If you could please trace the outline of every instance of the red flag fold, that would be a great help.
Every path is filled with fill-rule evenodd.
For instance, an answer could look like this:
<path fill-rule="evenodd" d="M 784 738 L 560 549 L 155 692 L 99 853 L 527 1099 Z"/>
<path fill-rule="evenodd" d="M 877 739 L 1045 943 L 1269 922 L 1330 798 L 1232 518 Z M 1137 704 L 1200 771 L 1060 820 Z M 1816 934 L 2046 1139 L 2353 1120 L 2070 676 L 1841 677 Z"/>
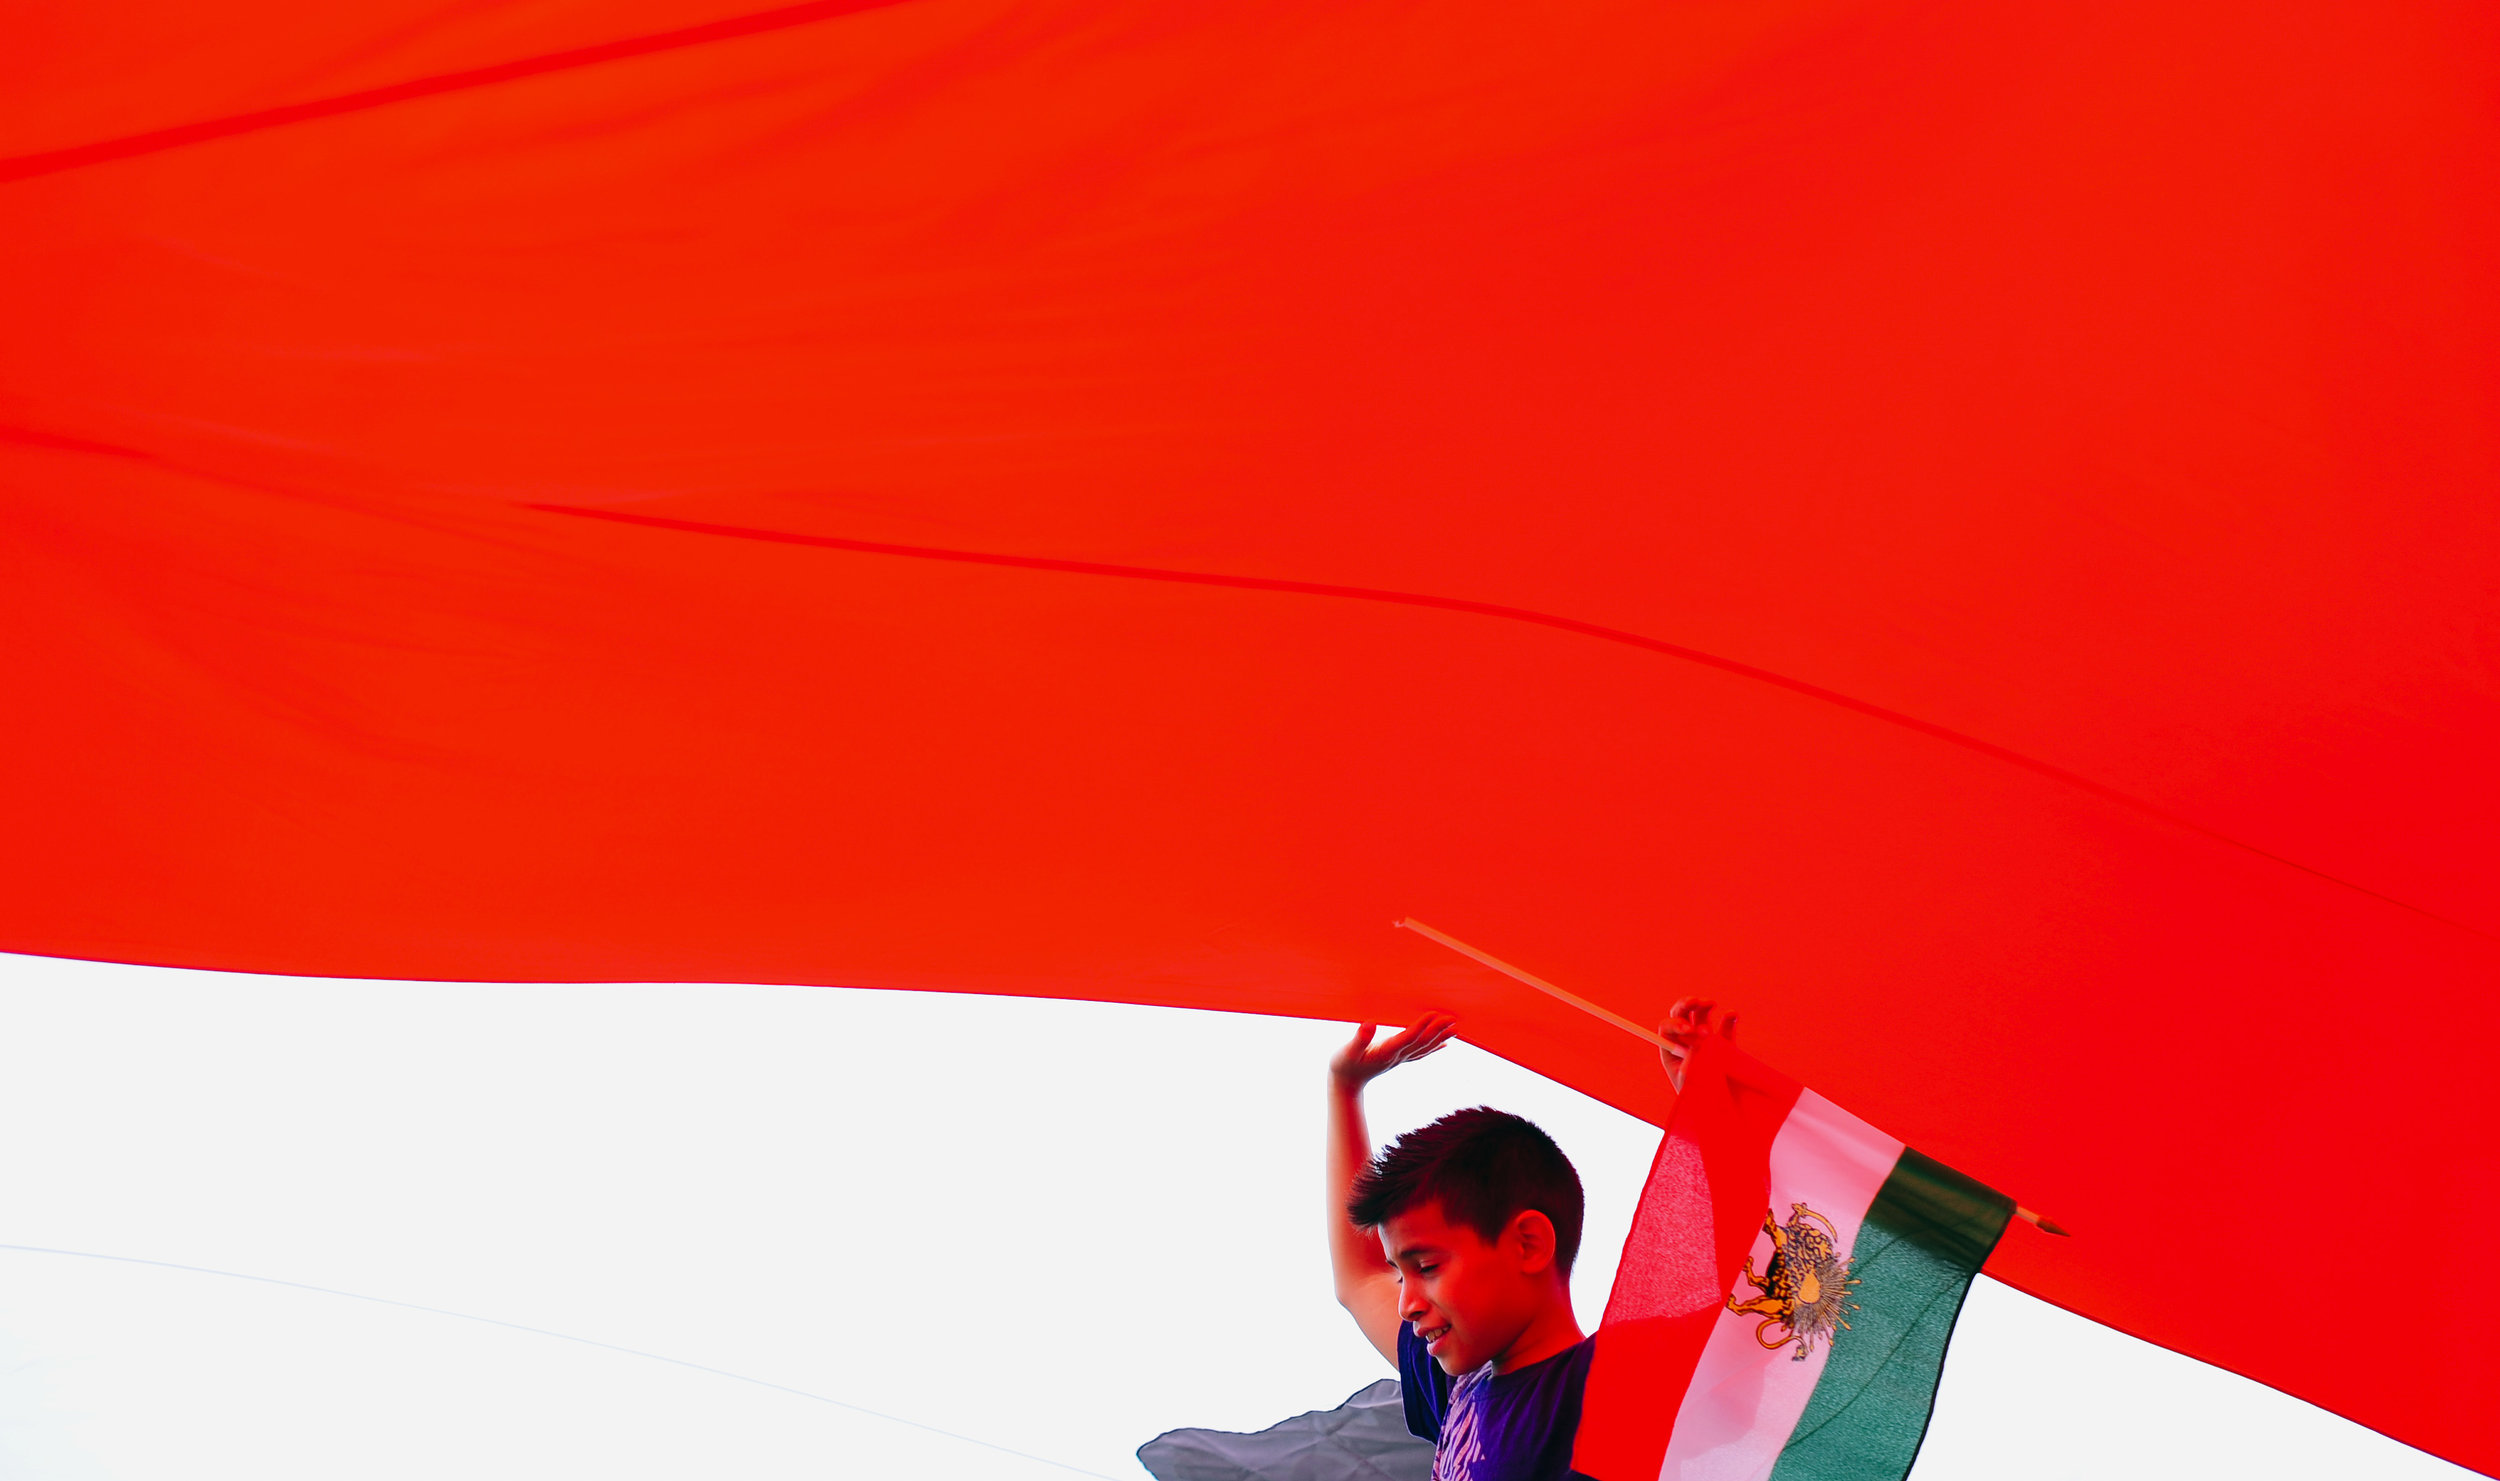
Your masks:
<path fill-rule="evenodd" d="M 1761 1225 L 1767 1197 L 1770 1147 L 1801 1090 L 1716 1038 L 1705 1038 L 1688 1057 L 1682 1089 L 1648 1177 L 1603 1318 L 1574 1452 L 1574 1469 L 1599 1481 L 1653 1481 L 1660 1473 L 1676 1410 Z"/>

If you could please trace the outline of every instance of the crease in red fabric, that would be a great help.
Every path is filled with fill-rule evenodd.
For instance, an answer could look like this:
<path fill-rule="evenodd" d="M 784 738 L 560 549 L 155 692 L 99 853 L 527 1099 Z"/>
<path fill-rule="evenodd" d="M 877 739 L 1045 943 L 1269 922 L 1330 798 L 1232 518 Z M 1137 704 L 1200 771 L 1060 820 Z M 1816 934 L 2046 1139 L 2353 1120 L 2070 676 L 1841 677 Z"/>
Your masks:
<path fill-rule="evenodd" d="M 1326 583 L 910 545 L 721 524 L 581 506 L 535 503 L 523 506 L 534 510 L 685 533 L 817 547 L 856 553 L 1104 577 L 1201 585 L 1396 604 L 1526 623 L 1642 649 L 1765 684 L 1930 737 L 2055 780 L 2219 844 L 2485 940 L 2500 942 L 2500 936 L 2228 835 L 2105 784 L 1975 736 L 1780 673 L 1668 641 L 1556 614 L 1463 598 Z"/>
<path fill-rule="evenodd" d="M 803 3 L 685 27 L 422 77 L 339 95 L 241 113 L 0 160 L 0 185 L 217 140 L 465 90 L 809 25 L 900 3 L 905 0 L 807 0 Z"/>

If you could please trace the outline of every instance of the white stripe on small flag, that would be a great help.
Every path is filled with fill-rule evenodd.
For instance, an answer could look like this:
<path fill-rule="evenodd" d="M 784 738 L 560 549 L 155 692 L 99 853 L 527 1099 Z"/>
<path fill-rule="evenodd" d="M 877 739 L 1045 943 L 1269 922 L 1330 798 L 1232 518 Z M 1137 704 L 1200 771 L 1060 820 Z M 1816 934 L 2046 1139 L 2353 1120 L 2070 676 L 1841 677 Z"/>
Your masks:
<path fill-rule="evenodd" d="M 1795 1338 L 1769 1348 L 1786 1330 L 1761 1316 L 1729 1310 L 1721 1312 L 1677 1415 L 1661 1472 L 1662 1481 L 1762 1481 L 1770 1475 L 1810 1399 L 1831 1350 L 1831 1337 L 1809 1343 Z M 1810 1090 L 1805 1090 L 1781 1127 L 1770 1154 L 1770 1215 L 1784 1224 L 1799 1218 L 1798 1206 L 1827 1220 L 1842 1255 L 1853 1250 L 1866 1212 L 1899 1159 L 1904 1145 Z M 1757 1237 L 1751 1269 L 1765 1273 L 1775 1246 L 1768 1232 Z M 1733 1299 L 1750 1299 L 1756 1289 L 1740 1278 Z"/>

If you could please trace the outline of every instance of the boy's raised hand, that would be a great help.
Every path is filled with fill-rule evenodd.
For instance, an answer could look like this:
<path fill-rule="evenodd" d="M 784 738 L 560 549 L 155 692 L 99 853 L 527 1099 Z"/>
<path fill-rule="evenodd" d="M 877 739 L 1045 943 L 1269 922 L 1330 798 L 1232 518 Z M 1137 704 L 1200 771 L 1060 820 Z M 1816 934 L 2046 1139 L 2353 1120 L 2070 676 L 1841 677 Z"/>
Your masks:
<path fill-rule="evenodd" d="M 1378 1025 L 1361 1025 L 1353 1039 L 1333 1056 L 1329 1066 L 1333 1079 L 1345 1089 L 1359 1089 L 1392 1068 L 1436 1052 L 1453 1037 L 1458 1020 L 1449 1014 L 1427 1013 L 1410 1026 L 1386 1040 L 1374 1044 Z"/>
<path fill-rule="evenodd" d="M 1733 1012 L 1723 1012 L 1714 1000 L 1686 997 L 1672 1005 L 1667 1019 L 1660 1024 L 1660 1033 L 1668 1042 L 1660 1051 L 1661 1062 L 1674 1088 L 1680 1093 L 1682 1088 L 1684 1061 L 1699 1040 L 1713 1034 L 1732 1042 L 1736 1016 Z"/>

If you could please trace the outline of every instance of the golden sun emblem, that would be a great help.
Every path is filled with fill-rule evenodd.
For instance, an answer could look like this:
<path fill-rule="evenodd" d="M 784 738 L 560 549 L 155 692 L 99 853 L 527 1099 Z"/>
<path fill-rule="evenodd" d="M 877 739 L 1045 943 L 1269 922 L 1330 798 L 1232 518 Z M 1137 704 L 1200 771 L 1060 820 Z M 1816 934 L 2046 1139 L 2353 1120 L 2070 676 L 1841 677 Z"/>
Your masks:
<path fill-rule="evenodd" d="M 1838 1253 L 1837 1231 L 1827 1218 L 1796 1202 L 1785 1226 L 1775 1223 L 1767 1212 L 1763 1224 L 1774 1245 L 1766 1270 L 1757 1275 L 1749 1255 L 1741 1277 L 1758 1292 L 1751 1299 L 1740 1299 L 1741 1293 L 1731 1295 L 1726 1308 L 1735 1313 L 1762 1316 L 1755 1333 L 1761 1345 L 1772 1350 L 1796 1341 L 1793 1361 L 1806 1361 L 1818 1341 L 1830 1343 L 1836 1330 L 1851 1329 L 1843 1313 L 1860 1309 L 1848 1296 L 1861 1283 L 1851 1275 L 1851 1261 Z"/>

